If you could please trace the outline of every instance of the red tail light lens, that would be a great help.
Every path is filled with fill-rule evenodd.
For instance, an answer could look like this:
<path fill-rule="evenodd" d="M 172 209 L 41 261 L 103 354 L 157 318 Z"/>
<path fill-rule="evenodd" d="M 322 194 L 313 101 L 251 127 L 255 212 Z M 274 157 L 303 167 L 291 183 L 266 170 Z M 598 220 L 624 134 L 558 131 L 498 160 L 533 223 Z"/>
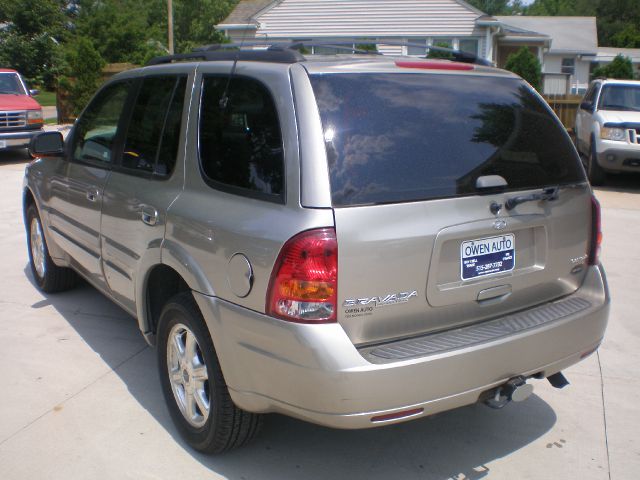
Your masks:
<path fill-rule="evenodd" d="M 336 321 L 337 284 L 337 243 L 335 230 L 331 228 L 323 228 L 304 232 L 292 238 L 283 246 L 274 267 L 267 296 L 266 310 L 268 314 L 289 321 L 301 323 L 330 323 Z"/>
<path fill-rule="evenodd" d="M 601 221 L 601 209 L 598 201 L 592 194 L 591 202 L 592 206 L 591 213 L 591 236 L 589 245 L 588 258 L 587 263 L 590 265 L 597 265 L 599 262 L 599 258 L 602 240 Z"/>

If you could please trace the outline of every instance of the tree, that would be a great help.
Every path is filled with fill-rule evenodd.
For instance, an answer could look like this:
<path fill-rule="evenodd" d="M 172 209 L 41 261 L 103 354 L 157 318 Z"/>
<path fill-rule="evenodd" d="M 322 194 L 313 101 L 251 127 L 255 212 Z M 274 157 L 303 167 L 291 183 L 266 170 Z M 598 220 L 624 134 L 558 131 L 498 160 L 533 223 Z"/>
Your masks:
<path fill-rule="evenodd" d="M 611 45 L 615 47 L 626 48 L 640 48 L 640 27 L 633 24 L 629 24 L 611 37 Z"/>
<path fill-rule="evenodd" d="M 598 29 L 598 41 L 601 46 L 613 46 L 625 48 L 640 48 L 640 10 L 638 6 L 638 0 L 535 0 L 532 4 L 524 8 L 522 13 L 526 15 L 571 16 L 596 16 Z"/>
<path fill-rule="evenodd" d="M 222 43 L 226 41 L 224 34 L 219 31 L 215 30 L 214 26 L 224 20 L 239 0 L 174 0 L 174 20 L 176 52 L 190 52 L 194 47 L 214 43 Z"/>
<path fill-rule="evenodd" d="M 468 0 L 468 3 L 474 6 L 483 12 L 489 15 L 499 15 L 503 14 L 507 15 L 512 13 L 509 7 L 510 1 L 508 0 Z"/>
<path fill-rule="evenodd" d="M 565 15 L 579 15 L 576 8 L 576 0 L 537 0 L 532 3 L 526 11 L 526 15 L 556 16 Z"/>
<path fill-rule="evenodd" d="M 598 26 L 598 36 L 600 45 L 607 46 L 626 47 L 630 45 L 638 45 L 637 42 L 638 29 L 640 29 L 640 9 L 638 4 L 638 0 L 600 0 L 597 8 Z"/>
<path fill-rule="evenodd" d="M 162 0 L 78 0 L 77 4 L 78 8 L 75 20 L 75 38 L 88 38 L 102 58 L 109 63 L 126 62 L 137 64 L 142 64 L 149 55 L 164 53 L 153 46 L 166 44 L 166 2 Z"/>
<path fill-rule="evenodd" d="M 76 0 L 77 12 L 75 23 L 77 36 L 89 38 L 102 57 L 109 63 L 126 62 L 143 65 L 151 56 L 167 54 L 167 7 L 166 0 Z M 189 52 L 197 46 L 226 41 L 224 35 L 215 29 L 214 25 L 222 21 L 236 4 L 238 0 L 173 0 L 175 53 Z"/>
<path fill-rule="evenodd" d="M 508 57 L 505 65 L 505 69 L 517 74 L 530 83 L 536 90 L 540 90 L 542 80 L 541 65 L 536 55 L 535 55 L 526 47 L 522 47 L 517 52 L 512 54 Z"/>
<path fill-rule="evenodd" d="M 77 115 L 86 105 L 99 86 L 102 80 L 102 70 L 104 66 L 104 61 L 89 39 L 84 37 L 80 37 L 70 44 L 66 53 L 67 71 L 68 77 L 62 77 L 60 80 L 60 86 L 70 94 L 70 101 L 72 106 L 73 114 Z"/>
<path fill-rule="evenodd" d="M 600 77 L 618 79 L 633 79 L 634 75 L 632 62 L 629 58 L 622 55 L 617 55 L 611 63 L 604 66 L 599 67 L 594 70 L 593 75 L 595 78 Z"/>
<path fill-rule="evenodd" d="M 58 71 L 60 60 L 60 45 L 67 36 L 67 30 L 66 3 L 62 0 L 18 0 L 12 1 L 0 0 L 0 24 L 5 23 L 0 30 L 0 65 L 14 68 L 19 71 L 32 83 L 43 84 L 48 87 L 52 86 Z"/>

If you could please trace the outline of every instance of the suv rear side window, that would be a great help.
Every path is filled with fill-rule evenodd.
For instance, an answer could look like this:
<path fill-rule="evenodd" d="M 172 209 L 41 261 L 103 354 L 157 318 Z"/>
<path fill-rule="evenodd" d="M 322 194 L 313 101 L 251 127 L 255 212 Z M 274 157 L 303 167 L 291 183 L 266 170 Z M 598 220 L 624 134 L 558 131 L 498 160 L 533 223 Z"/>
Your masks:
<path fill-rule="evenodd" d="M 397 73 L 393 74 L 312 74 L 311 80 L 323 124 L 334 206 L 346 206 L 414 201 L 477 194 L 475 184 L 477 177 L 485 175 L 501 175 L 508 183 L 508 191 L 585 181 L 584 174 L 570 139 L 550 110 L 523 82 L 516 79 L 463 75 Z"/>
<path fill-rule="evenodd" d="M 134 105 L 130 123 L 125 140 L 125 144 L 122 159 L 122 166 L 126 168 L 144 172 L 151 172 L 161 175 L 168 175 L 172 172 L 176 159 L 180 133 L 180 129 L 186 81 L 186 77 L 166 76 L 144 78 Z"/>
<path fill-rule="evenodd" d="M 205 178 L 213 187 L 233 193 L 279 202 L 283 201 L 284 183 L 284 165 L 282 137 L 275 104 L 270 93 L 264 85 L 255 80 L 243 77 L 233 77 L 229 83 L 226 76 L 206 76 L 203 81 L 203 90 L 200 113 L 200 123 L 199 138 L 201 167 Z M 228 83 L 228 88 L 226 108 L 221 101 Z"/>

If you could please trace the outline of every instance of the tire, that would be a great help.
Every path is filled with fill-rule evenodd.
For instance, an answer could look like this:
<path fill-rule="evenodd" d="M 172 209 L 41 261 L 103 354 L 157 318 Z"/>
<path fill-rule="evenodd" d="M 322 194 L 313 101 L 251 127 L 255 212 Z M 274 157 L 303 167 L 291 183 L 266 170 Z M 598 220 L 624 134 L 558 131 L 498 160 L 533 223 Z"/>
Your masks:
<path fill-rule="evenodd" d="M 74 287 L 77 283 L 78 278 L 76 273 L 72 269 L 64 267 L 57 266 L 50 257 L 48 248 L 44 234 L 42 223 L 35 204 L 31 204 L 27 209 L 26 215 L 27 223 L 26 228 L 27 232 L 27 245 L 29 256 L 29 261 L 34 280 L 40 290 L 46 293 L 53 293 L 65 291 Z"/>
<path fill-rule="evenodd" d="M 240 447 L 251 441 L 258 433 L 262 424 L 262 416 L 241 410 L 232 401 L 208 330 L 191 292 L 185 292 L 172 297 L 164 307 L 159 320 L 157 346 L 159 374 L 163 392 L 172 420 L 186 442 L 196 450 L 206 453 L 219 453 Z M 189 356 L 190 345 L 193 354 Z"/>
<path fill-rule="evenodd" d="M 604 170 L 600 166 L 597 161 L 597 153 L 594 144 L 592 140 L 589 155 L 586 170 L 590 183 L 595 186 L 599 186 L 604 184 L 606 179 L 606 174 Z"/>

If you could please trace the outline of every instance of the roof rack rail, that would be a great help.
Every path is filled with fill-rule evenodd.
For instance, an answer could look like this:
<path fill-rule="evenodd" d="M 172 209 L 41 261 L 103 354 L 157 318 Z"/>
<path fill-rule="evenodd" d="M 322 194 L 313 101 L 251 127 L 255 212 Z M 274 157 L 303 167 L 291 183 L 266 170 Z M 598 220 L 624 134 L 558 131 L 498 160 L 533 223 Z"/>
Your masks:
<path fill-rule="evenodd" d="M 195 49 L 189 53 L 177 54 L 152 58 L 146 65 L 156 65 L 188 60 L 213 61 L 233 60 L 244 61 L 257 61 L 279 63 L 297 63 L 307 60 L 301 51 L 308 47 L 325 47 L 354 54 L 383 55 L 376 50 L 368 50 L 356 48 L 360 44 L 364 45 L 369 42 L 357 43 L 357 40 L 351 41 L 340 40 L 302 41 L 294 41 L 290 42 L 261 40 L 250 42 L 206 45 Z M 423 48 L 427 51 L 435 51 L 450 54 L 452 60 L 465 63 L 487 66 L 493 66 L 493 63 L 474 54 L 444 47 L 422 44 L 413 42 L 391 41 L 384 41 L 384 45 L 414 47 Z"/>
<path fill-rule="evenodd" d="M 221 48 L 202 47 L 189 53 L 169 55 L 152 58 L 147 64 L 147 66 L 171 63 L 177 61 L 193 60 L 208 61 L 232 61 L 236 60 L 241 61 L 257 61 L 279 63 L 296 63 L 305 60 L 305 57 L 299 52 L 295 50 L 279 50 L 261 49 L 241 50 L 238 45 L 230 44 L 223 44 Z"/>

